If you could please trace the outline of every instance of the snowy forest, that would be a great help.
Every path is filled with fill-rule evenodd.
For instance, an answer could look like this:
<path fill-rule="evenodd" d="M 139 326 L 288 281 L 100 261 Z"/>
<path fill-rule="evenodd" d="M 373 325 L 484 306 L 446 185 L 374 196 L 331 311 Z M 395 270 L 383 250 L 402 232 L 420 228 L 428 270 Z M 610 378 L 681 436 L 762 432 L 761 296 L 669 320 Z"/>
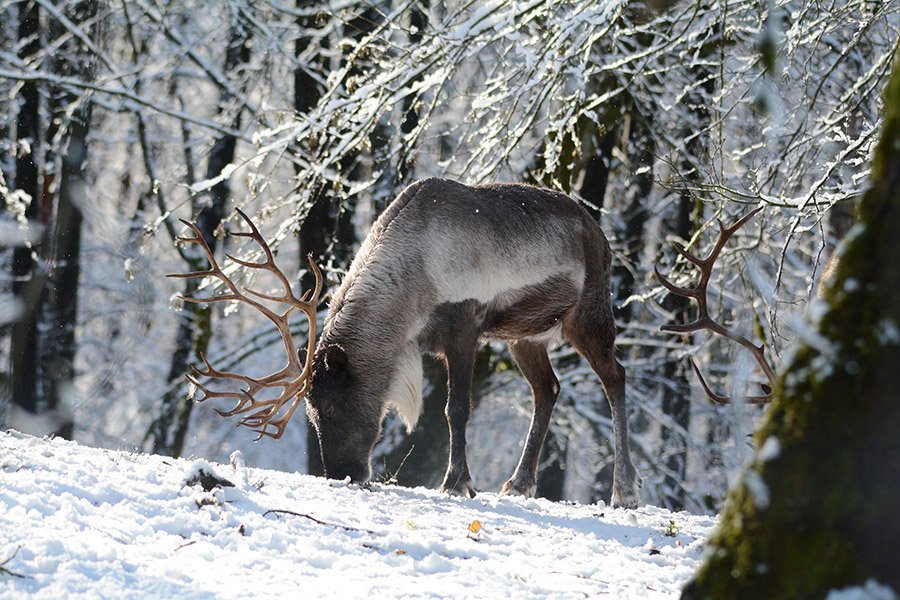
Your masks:
<path fill-rule="evenodd" d="M 409 183 L 435 175 L 468 183 L 523 182 L 565 192 L 597 218 L 614 250 L 612 282 L 620 361 L 626 368 L 633 459 L 643 478 L 642 501 L 656 506 L 712 514 L 721 509 L 731 477 L 755 452 L 751 437 L 766 408 L 753 400 L 773 386 L 761 364 L 778 371 L 799 339 L 815 344 L 804 318 L 816 301 L 829 258 L 854 224 L 882 124 L 884 89 L 897 53 L 900 6 L 890 0 L 648 0 L 332 1 L 0 0 L 0 294 L 0 429 L 59 435 L 90 446 L 227 461 L 236 448 L 255 467 L 321 474 L 317 444 L 300 409 L 280 440 L 263 439 L 215 413 L 228 403 L 196 403 L 186 373 L 205 356 L 219 368 L 257 374 L 273 372 L 285 359 L 281 340 L 273 325 L 238 304 L 192 305 L 181 298 L 208 295 L 215 282 L 165 277 L 206 267 L 198 248 L 178 242 L 187 231 L 179 218 L 194 222 L 237 281 L 252 275 L 224 255 L 254 260 L 258 248 L 226 233 L 247 230 L 234 209 L 250 214 L 301 293 L 314 283 L 305 258 L 310 253 L 326 277 L 319 317 L 375 218 Z M 596 375 L 568 344 L 551 352 L 561 390 L 541 457 L 538 496 L 586 503 L 609 499 L 613 462 L 610 409 Z M 516 465 L 531 413 L 531 393 L 504 345 L 489 343 L 478 352 L 469 432 L 469 458 L 476 489 L 497 491 Z M 409 435 L 397 415 L 389 415 L 373 458 L 377 481 L 436 487 L 448 460 L 444 365 L 425 357 L 425 412 Z M 700 271 L 674 244 L 697 256 L 706 256 L 719 239 L 719 222 L 728 226 L 758 207 L 763 208 L 732 235 L 716 259 L 707 288 L 710 318 L 762 349 L 763 358 L 707 328 L 674 334 L 660 328 L 695 320 L 698 304 L 671 291 L 654 273 L 679 286 L 695 286 Z M 298 319 L 293 328 L 300 349 L 307 344 L 308 323 Z M 691 359 L 712 391 L 732 401 L 711 403 Z"/>

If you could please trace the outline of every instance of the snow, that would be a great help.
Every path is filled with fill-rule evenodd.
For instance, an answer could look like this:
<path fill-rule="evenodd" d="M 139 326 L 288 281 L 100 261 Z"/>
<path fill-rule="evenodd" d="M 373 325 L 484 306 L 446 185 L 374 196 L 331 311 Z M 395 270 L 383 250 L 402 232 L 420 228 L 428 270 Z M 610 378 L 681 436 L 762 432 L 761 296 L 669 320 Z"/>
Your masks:
<path fill-rule="evenodd" d="M 374 484 L 369 489 L 310 476 L 247 467 L 237 452 L 229 465 L 85 447 L 72 442 L 39 438 L 11 431 L 0 435 L 0 597 L 232 598 L 258 596 L 377 597 L 575 597 L 609 595 L 621 598 L 675 598 L 700 563 L 702 546 L 716 519 L 650 507 L 628 510 L 479 493 L 475 499 L 450 498 L 431 490 Z M 209 485 L 211 475 L 233 484 Z"/>
<path fill-rule="evenodd" d="M 773 436 L 769 436 L 762 445 L 757 453 L 757 457 L 760 462 L 766 462 L 777 458 L 781 452 L 781 444 L 777 437 Z"/>
<path fill-rule="evenodd" d="M 852 277 L 845 280 L 843 287 L 844 291 L 849 294 L 857 292 L 861 289 L 860 281 Z"/>
<path fill-rule="evenodd" d="M 40 435 L 46 432 L 58 431 L 68 423 L 73 423 L 73 414 L 68 404 L 75 392 L 71 385 L 61 384 L 63 400 L 57 408 L 37 414 L 31 412 L 14 403 L 10 403 L 6 417 L 6 424 L 9 428 L 34 435 Z"/>
<path fill-rule="evenodd" d="M 760 510 L 764 510 L 770 506 L 770 494 L 769 489 L 759 472 L 752 468 L 748 468 L 744 474 L 744 484 L 746 488 L 752 496 L 756 507 Z"/>
<path fill-rule="evenodd" d="M 895 592 L 889 587 L 883 585 L 874 580 L 869 580 L 862 586 L 858 586 L 831 591 L 826 598 L 826 600 L 896 600 L 897 596 Z"/>
<path fill-rule="evenodd" d="M 224 166 L 220 173 L 214 177 L 195 183 L 189 186 L 190 194 L 198 194 L 206 191 L 218 184 L 230 178 L 239 167 L 240 166 L 233 163 Z"/>
<path fill-rule="evenodd" d="M 895 345 L 900 345 L 900 329 L 895 322 L 887 318 L 880 321 L 876 327 L 875 336 L 881 346 Z"/>

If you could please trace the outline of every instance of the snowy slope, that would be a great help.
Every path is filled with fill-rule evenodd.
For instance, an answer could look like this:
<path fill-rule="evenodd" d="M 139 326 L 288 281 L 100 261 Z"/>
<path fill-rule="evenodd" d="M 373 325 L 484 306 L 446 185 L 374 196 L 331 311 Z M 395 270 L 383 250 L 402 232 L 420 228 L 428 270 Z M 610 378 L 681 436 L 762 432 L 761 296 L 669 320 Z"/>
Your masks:
<path fill-rule="evenodd" d="M 245 467 L 239 454 L 227 465 L 89 448 L 74 443 L 0 431 L 0 597 L 205 598 L 286 597 L 562 597 L 673 598 L 698 565 L 704 541 L 715 519 L 647 507 L 632 511 L 481 494 L 474 499 L 449 498 L 430 490 L 374 485 L 369 489 L 302 475 Z M 234 486 L 203 490 L 205 480 L 189 485 L 202 471 L 229 480 Z"/>

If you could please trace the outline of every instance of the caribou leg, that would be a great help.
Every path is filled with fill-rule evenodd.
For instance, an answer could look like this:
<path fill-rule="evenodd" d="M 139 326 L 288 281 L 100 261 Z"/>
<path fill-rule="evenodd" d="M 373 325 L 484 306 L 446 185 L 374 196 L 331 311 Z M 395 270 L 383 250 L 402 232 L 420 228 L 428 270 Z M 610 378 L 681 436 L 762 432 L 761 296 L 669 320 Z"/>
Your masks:
<path fill-rule="evenodd" d="M 449 463 L 440 490 L 446 493 L 474 498 L 475 493 L 468 468 L 466 454 L 466 428 L 470 412 L 472 383 L 480 324 L 483 317 L 481 305 L 472 301 L 441 305 L 432 315 L 419 340 L 421 347 L 442 357 L 447 369 L 448 397 L 445 412 L 449 428 L 450 440 Z"/>
<path fill-rule="evenodd" d="M 536 490 L 536 473 L 541 450 L 547 431 L 552 413 L 559 391 L 559 385 L 548 357 L 546 345 L 523 340 L 519 340 L 508 344 L 513 358 L 531 387 L 533 394 L 533 412 L 530 426 L 521 457 L 512 477 L 504 483 L 501 493 L 521 495 L 529 497 L 533 496 Z"/>
<path fill-rule="evenodd" d="M 615 325 L 608 295 L 601 293 L 596 295 L 596 300 L 588 302 L 589 306 L 580 306 L 569 314 L 564 322 L 564 334 L 580 354 L 585 357 L 601 381 L 611 409 L 614 441 L 615 446 L 613 488 L 611 502 L 614 507 L 634 508 L 639 502 L 641 479 L 630 459 L 625 386 L 625 370 L 615 357 Z"/>
<path fill-rule="evenodd" d="M 454 347 L 445 357 L 448 374 L 448 397 L 445 412 L 449 427 L 450 441 L 449 464 L 440 490 L 450 494 L 471 497 L 475 497 L 466 457 L 466 427 L 470 412 L 471 392 L 476 344 L 472 343 Z"/>

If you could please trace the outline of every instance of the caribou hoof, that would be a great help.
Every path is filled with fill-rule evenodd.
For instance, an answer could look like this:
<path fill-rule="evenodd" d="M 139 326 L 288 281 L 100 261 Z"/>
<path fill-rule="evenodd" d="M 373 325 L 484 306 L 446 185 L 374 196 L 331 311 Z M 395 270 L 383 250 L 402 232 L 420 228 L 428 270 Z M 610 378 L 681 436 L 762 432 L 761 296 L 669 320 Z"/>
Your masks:
<path fill-rule="evenodd" d="M 455 485 L 442 484 L 438 491 L 453 496 L 457 496 L 469 498 L 474 498 L 476 494 L 472 484 L 471 480 L 457 482 Z"/>
<path fill-rule="evenodd" d="M 503 484 L 500 493 L 502 495 L 511 495 L 522 496 L 528 498 L 534 497 L 536 490 L 536 483 L 523 483 L 510 479 Z"/>
<path fill-rule="evenodd" d="M 614 508 L 625 508 L 630 509 L 639 507 L 640 501 L 640 490 L 642 486 L 642 479 L 636 471 L 630 476 L 630 481 L 622 482 L 616 478 L 614 482 L 611 503 Z"/>
<path fill-rule="evenodd" d="M 625 494 L 618 491 L 614 491 L 611 499 L 611 503 L 614 508 L 622 508 L 631 509 L 639 507 L 639 497 Z"/>

